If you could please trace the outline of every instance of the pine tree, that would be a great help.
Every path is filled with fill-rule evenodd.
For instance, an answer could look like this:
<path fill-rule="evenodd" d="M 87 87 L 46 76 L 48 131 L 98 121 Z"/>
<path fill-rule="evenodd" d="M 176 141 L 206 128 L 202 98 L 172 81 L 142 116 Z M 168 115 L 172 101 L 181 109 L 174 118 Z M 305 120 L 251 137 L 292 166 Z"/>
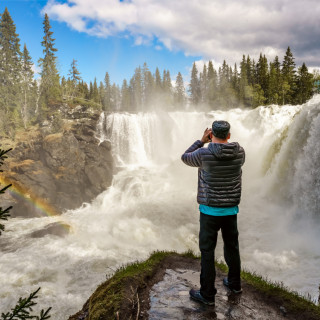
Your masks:
<path fill-rule="evenodd" d="M 97 84 L 97 79 L 95 78 L 94 80 L 92 92 L 92 98 L 91 98 L 94 102 L 99 103 L 99 92 Z"/>
<path fill-rule="evenodd" d="M 305 102 L 309 99 L 310 99 L 313 93 L 313 75 L 308 72 L 308 68 L 306 66 L 304 62 L 301 67 L 300 66 L 298 70 L 297 85 L 296 102 L 300 104 L 306 103 Z"/>
<path fill-rule="evenodd" d="M 110 77 L 108 72 L 106 72 L 104 79 L 104 93 L 103 106 L 103 110 L 111 110 L 111 90 Z"/>
<path fill-rule="evenodd" d="M 251 101 L 252 97 L 250 90 L 250 86 L 248 85 L 247 72 L 247 65 L 245 55 L 243 55 L 243 58 L 240 64 L 240 70 L 239 89 L 239 101 L 245 105 L 251 105 Z"/>
<path fill-rule="evenodd" d="M 153 98 L 155 82 L 151 72 L 150 71 L 148 67 L 146 62 L 145 62 L 142 69 L 142 81 L 143 101 L 143 109 L 145 109 L 149 108 L 150 104 L 152 104 L 152 98 Z"/>
<path fill-rule="evenodd" d="M 121 96 L 119 87 L 114 83 L 113 84 L 111 88 L 111 101 L 112 111 L 119 111 L 121 103 Z"/>
<path fill-rule="evenodd" d="M 164 107 L 168 110 L 172 109 L 173 104 L 172 87 L 171 78 L 169 70 L 164 70 L 163 75 L 163 86 L 162 84 L 163 90 L 163 94 L 162 101 L 161 101 Z"/>
<path fill-rule="evenodd" d="M 13 122 L 10 120 L 17 116 L 20 117 L 20 111 L 21 99 L 20 90 L 21 62 L 20 41 L 17 33 L 16 32 L 16 28 L 7 8 L 5 8 L 0 21 L 0 97 L 0 108 L 3 112 L 3 118 L 2 120 L 6 134 L 15 130 L 15 124 L 20 120 L 15 118 Z"/>
<path fill-rule="evenodd" d="M 208 102 L 208 76 L 206 64 L 204 64 L 202 73 L 200 75 L 200 86 L 201 98 L 201 102 L 205 103 L 206 105 Z"/>
<path fill-rule="evenodd" d="M 281 74 L 282 76 L 282 102 L 283 104 L 294 103 L 296 86 L 296 75 L 294 58 L 292 53 L 290 47 L 288 47 L 282 64 Z"/>
<path fill-rule="evenodd" d="M 133 104 L 134 110 L 140 110 L 142 107 L 142 93 L 143 95 L 142 88 L 142 75 L 141 68 L 139 65 L 139 67 L 135 69 L 135 72 L 133 78 L 133 83 L 132 81 L 133 87 L 132 86 L 133 91 Z"/>
<path fill-rule="evenodd" d="M 217 98 L 217 90 L 218 82 L 217 73 L 213 66 L 212 60 L 211 62 L 210 60 L 208 64 L 207 77 L 207 85 L 208 87 L 207 92 L 207 96 L 206 100 L 210 106 L 213 106 Z"/>
<path fill-rule="evenodd" d="M 61 95 L 59 76 L 56 64 L 57 64 L 57 59 L 54 53 L 58 51 L 54 46 L 54 40 L 56 39 L 52 38 L 53 32 L 51 31 L 51 27 L 48 16 L 49 15 L 45 14 L 43 25 L 44 34 L 43 41 L 40 43 L 43 47 L 43 51 L 44 57 L 39 59 L 39 65 L 41 69 L 40 97 L 41 103 L 40 118 L 43 118 L 45 116 L 44 112 L 48 105 L 51 104 L 60 99 Z"/>
<path fill-rule="evenodd" d="M 254 61 L 251 61 L 250 57 L 251 56 L 247 55 L 246 65 L 247 73 L 247 77 L 248 85 L 253 85 L 254 83 L 255 78 L 254 75 L 254 67 L 255 69 Z"/>
<path fill-rule="evenodd" d="M 233 88 L 235 93 L 238 98 L 239 96 L 239 77 L 237 65 L 235 62 L 234 69 L 232 75 L 231 81 L 232 87 Z"/>
<path fill-rule="evenodd" d="M 198 75 L 198 71 L 195 63 L 194 61 L 191 73 L 191 78 L 189 86 L 190 100 L 193 105 L 198 105 L 200 101 L 200 85 Z"/>
<path fill-rule="evenodd" d="M 155 90 L 156 94 L 158 94 L 162 92 L 162 82 L 160 73 L 158 68 L 157 66 L 155 73 Z"/>
<path fill-rule="evenodd" d="M 121 90 L 121 110 L 124 111 L 129 111 L 130 109 L 130 93 L 129 88 L 127 84 L 127 80 L 125 79 L 124 78 Z"/>
<path fill-rule="evenodd" d="M 102 81 L 100 81 L 98 90 L 99 94 L 99 104 L 101 104 L 102 106 L 103 107 L 103 101 L 105 94 L 104 85 Z M 103 108 L 101 108 L 103 109 L 105 108 Z"/>
<path fill-rule="evenodd" d="M 75 94 L 76 96 L 76 92 L 77 86 L 78 84 L 81 79 L 80 73 L 77 67 L 77 60 L 73 59 L 71 65 L 69 72 L 69 74 L 68 74 L 70 78 L 72 87 L 71 94 L 71 98 L 72 100 Z"/>
<path fill-rule="evenodd" d="M 179 108 L 183 108 L 185 103 L 185 90 L 184 85 L 183 78 L 180 72 L 178 72 L 176 79 L 174 91 L 174 97 L 175 105 Z"/>
<path fill-rule="evenodd" d="M 256 71 L 257 79 L 256 84 L 260 85 L 259 92 L 260 95 L 262 89 L 264 97 L 267 94 L 268 90 L 268 65 L 267 58 L 260 53 L 260 56 L 258 62 L 256 66 Z"/>
<path fill-rule="evenodd" d="M 22 107 L 21 112 L 25 129 L 30 118 L 32 113 L 34 113 L 32 106 L 34 106 L 36 101 L 37 87 L 36 81 L 34 79 L 34 73 L 32 69 L 33 64 L 31 58 L 27 49 L 26 44 L 24 44 L 24 49 L 22 55 L 22 60 L 21 81 L 22 103 Z"/>

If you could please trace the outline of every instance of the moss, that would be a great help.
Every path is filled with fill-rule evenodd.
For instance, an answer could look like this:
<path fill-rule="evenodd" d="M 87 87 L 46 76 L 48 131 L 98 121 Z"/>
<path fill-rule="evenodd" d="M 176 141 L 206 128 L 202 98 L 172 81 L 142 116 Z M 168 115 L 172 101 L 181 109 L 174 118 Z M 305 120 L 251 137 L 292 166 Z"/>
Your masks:
<path fill-rule="evenodd" d="M 164 259 L 174 255 L 198 260 L 201 258 L 190 251 L 178 255 L 176 252 L 161 252 L 154 252 L 147 261 L 137 262 L 120 267 L 113 276 L 99 286 L 90 298 L 85 307 L 83 319 L 90 320 L 113 319 L 130 319 L 131 315 L 137 312 L 133 309 L 136 307 L 134 299 L 136 293 L 145 287 L 147 282 L 153 277 Z M 266 302 L 285 307 L 288 312 L 292 313 L 302 319 L 320 319 L 320 307 L 311 302 L 309 299 L 289 290 L 280 283 L 272 282 L 265 278 L 254 273 L 246 271 L 242 271 L 241 276 L 245 283 L 246 283 L 258 291 Z M 226 274 L 229 268 L 223 263 L 216 262 L 216 267 Z M 79 319 L 74 316 L 69 319 Z"/>
<path fill-rule="evenodd" d="M 249 271 L 243 270 L 241 273 L 241 279 L 264 295 L 266 299 L 269 299 L 279 303 L 289 312 L 296 314 L 303 313 L 307 311 L 312 313 L 315 317 L 320 319 L 320 306 L 315 305 L 312 300 L 308 297 L 303 296 L 297 292 L 291 290 L 283 285 L 283 283 L 273 282 L 266 278 Z M 216 267 L 227 274 L 228 268 L 224 263 L 216 262 Z"/>
<path fill-rule="evenodd" d="M 131 290 L 133 296 L 136 290 L 143 288 L 145 286 L 145 282 L 153 276 L 156 271 L 159 264 L 167 257 L 173 255 L 179 255 L 174 252 L 155 252 L 150 257 L 150 258 L 143 262 L 136 262 L 119 268 L 113 276 L 104 283 L 100 285 L 91 297 L 89 301 L 89 320 L 108 319 L 115 319 L 119 316 L 121 320 L 124 315 L 119 315 L 120 310 L 124 310 L 121 307 L 124 302 L 130 305 L 131 301 L 124 301 L 128 297 L 127 291 Z M 190 251 L 180 256 L 185 256 L 191 258 L 198 258 Z"/>

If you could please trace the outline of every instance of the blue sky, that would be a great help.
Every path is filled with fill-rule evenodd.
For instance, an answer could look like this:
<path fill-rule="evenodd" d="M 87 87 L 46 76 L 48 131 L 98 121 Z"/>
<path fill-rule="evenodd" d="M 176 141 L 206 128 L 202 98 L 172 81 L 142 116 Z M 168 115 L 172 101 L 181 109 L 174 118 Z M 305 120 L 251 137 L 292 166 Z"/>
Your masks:
<path fill-rule="evenodd" d="M 230 0 L 226 1 L 214 0 L 201 0 L 197 1 L 183 0 L 176 1 L 168 0 L 35 0 L 0 0 L 0 13 L 7 6 L 14 21 L 21 40 L 21 46 L 26 43 L 35 64 L 42 55 L 41 43 L 43 35 L 42 25 L 44 12 L 48 13 L 56 42 L 60 74 L 67 76 L 72 59 L 76 59 L 83 78 L 87 82 L 97 77 L 97 81 L 102 81 L 107 70 L 112 81 L 121 85 L 123 78 L 130 79 L 136 67 L 146 62 L 153 73 L 157 65 L 160 70 L 169 69 L 173 80 L 180 70 L 187 82 L 192 64 L 195 60 L 200 69 L 205 61 L 212 60 L 217 68 L 225 58 L 230 65 L 241 62 L 242 54 L 248 54 L 256 60 L 261 52 L 271 59 L 278 55 L 281 62 L 288 46 L 290 46 L 298 66 L 304 62 L 310 67 L 320 67 L 320 18 L 320 4 L 318 0 L 293 1 L 279 0 Z"/>
<path fill-rule="evenodd" d="M 202 58 L 198 56 L 185 56 L 184 52 L 180 50 L 171 51 L 158 43 L 156 39 L 145 45 L 136 45 L 134 39 L 130 37 L 126 38 L 123 36 L 113 36 L 106 38 L 93 36 L 71 29 L 64 22 L 60 22 L 50 19 L 56 48 L 58 49 L 58 67 L 61 75 L 67 76 L 72 59 L 78 60 L 78 67 L 82 77 L 86 82 L 93 81 L 95 76 L 98 81 L 103 81 L 106 71 L 110 75 L 111 81 L 121 85 L 124 78 L 129 80 L 133 74 L 136 67 L 146 62 L 153 73 L 157 66 L 162 73 L 162 69 L 169 69 L 173 80 L 179 71 L 187 77 L 193 62 Z M 42 50 L 41 43 L 43 35 L 43 18 L 42 9 L 48 1 L 14 0 L 1 0 L 0 5 L 1 14 L 6 6 L 14 22 L 21 41 L 21 49 L 25 42 L 35 64 L 42 55 Z"/>

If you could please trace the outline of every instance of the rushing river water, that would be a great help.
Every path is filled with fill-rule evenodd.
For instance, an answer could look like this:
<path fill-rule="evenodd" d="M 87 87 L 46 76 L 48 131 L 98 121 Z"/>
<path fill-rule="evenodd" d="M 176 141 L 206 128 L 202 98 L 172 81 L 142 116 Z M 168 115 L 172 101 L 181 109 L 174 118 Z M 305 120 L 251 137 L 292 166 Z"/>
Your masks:
<path fill-rule="evenodd" d="M 248 110 L 238 109 L 206 113 L 196 112 L 185 112 L 137 114 L 102 114 L 97 130 L 97 136 L 102 140 L 107 139 L 111 141 L 117 169 L 112 186 L 100 195 L 90 204 L 85 204 L 79 209 L 67 212 L 58 218 L 49 217 L 28 219 L 11 219 L 7 224 L 5 233 L 1 236 L 0 281 L 0 312 L 8 311 L 14 304 L 19 296 L 25 296 L 40 286 L 39 305 L 53 307 L 53 320 L 65 319 L 78 310 L 97 286 L 121 264 L 146 257 L 154 250 L 198 251 L 198 206 L 196 202 L 197 169 L 185 166 L 179 157 L 196 139 L 200 139 L 205 128 L 210 127 L 213 120 L 225 119 L 231 123 L 231 141 L 237 141 L 246 149 L 246 162 L 243 168 L 243 191 L 239 216 L 240 248 L 243 267 L 283 283 L 295 291 L 317 297 L 320 280 L 320 212 L 320 143 L 320 95 L 301 106 L 271 106 Z M 63 238 L 51 235 L 36 239 L 29 238 L 30 233 L 58 220 L 71 225 L 71 233 Z M 220 236 L 215 257 L 223 259 L 222 240 Z"/>

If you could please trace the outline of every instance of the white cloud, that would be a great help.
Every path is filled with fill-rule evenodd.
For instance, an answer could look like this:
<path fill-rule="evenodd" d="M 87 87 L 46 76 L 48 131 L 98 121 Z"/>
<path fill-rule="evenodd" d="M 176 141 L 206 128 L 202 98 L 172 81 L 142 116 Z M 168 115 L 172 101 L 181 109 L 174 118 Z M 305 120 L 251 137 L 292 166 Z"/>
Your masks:
<path fill-rule="evenodd" d="M 196 1 L 182 0 L 178 1 L 166 0 L 126 0 L 122 2 L 118 0 L 68 0 L 67 4 L 55 0 L 50 0 L 42 11 L 48 13 L 51 18 L 67 23 L 73 29 L 96 36 L 103 37 L 120 34 L 124 36 L 128 35 L 133 36 L 137 45 L 148 43 L 155 37 L 166 47 L 171 50 L 183 50 L 186 55 L 200 55 L 206 60 L 211 58 L 220 62 L 224 59 L 231 64 L 240 60 L 243 53 L 256 57 L 261 51 L 271 58 L 278 54 L 281 60 L 287 46 L 291 47 L 298 63 L 304 61 L 309 65 L 320 65 L 320 57 L 318 53 L 320 48 L 320 2 L 316 0 L 262 0 L 258 1 L 250 0 L 237 1 L 233 0 L 202 0 Z"/>

